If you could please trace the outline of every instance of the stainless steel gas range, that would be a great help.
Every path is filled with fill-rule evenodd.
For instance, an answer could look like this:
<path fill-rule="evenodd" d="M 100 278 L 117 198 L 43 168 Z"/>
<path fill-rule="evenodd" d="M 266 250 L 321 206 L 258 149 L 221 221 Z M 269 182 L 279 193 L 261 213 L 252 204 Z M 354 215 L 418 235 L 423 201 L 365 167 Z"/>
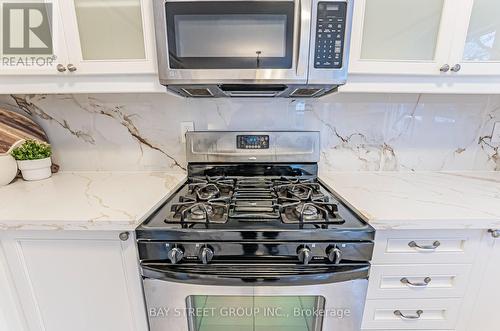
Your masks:
<path fill-rule="evenodd" d="M 336 196 L 318 180 L 319 132 L 193 132 L 187 134 L 188 180 L 147 220 L 137 229 L 136 233 L 151 331 L 220 331 L 229 330 L 250 331 L 352 331 L 360 329 L 373 247 L 374 230 L 338 200 Z"/>

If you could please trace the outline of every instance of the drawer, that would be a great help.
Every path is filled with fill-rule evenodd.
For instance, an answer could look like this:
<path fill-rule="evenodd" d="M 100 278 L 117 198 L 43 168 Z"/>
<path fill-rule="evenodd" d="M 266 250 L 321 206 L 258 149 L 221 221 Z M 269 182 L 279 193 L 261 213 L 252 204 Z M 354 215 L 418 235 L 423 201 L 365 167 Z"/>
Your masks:
<path fill-rule="evenodd" d="M 376 232 L 374 251 L 372 262 L 375 264 L 390 264 L 439 263 L 454 263 L 461 264 L 472 263 L 477 252 L 479 246 L 481 235 L 481 231 L 477 230 L 466 230 L 462 231 L 444 230 L 437 230 L 433 231 L 425 230 L 417 230 L 413 231 L 405 230 L 399 231 L 380 231 Z"/>
<path fill-rule="evenodd" d="M 398 300 L 390 299 L 388 300 L 367 300 L 365 307 L 362 325 L 362 329 L 395 330 L 415 330 L 428 329 L 445 330 L 454 329 L 456 325 L 461 302 L 461 299 L 416 299 Z"/>
<path fill-rule="evenodd" d="M 371 267 L 367 299 L 410 298 L 459 298 L 464 297 L 472 265 L 451 265 L 443 264 L 439 265 L 425 264 L 419 265 L 376 265 Z"/>

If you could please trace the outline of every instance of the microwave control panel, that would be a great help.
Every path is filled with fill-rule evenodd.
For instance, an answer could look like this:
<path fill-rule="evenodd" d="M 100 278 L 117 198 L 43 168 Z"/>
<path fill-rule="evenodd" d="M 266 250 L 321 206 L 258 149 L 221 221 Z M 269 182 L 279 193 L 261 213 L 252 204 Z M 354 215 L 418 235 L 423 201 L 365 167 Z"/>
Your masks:
<path fill-rule="evenodd" d="M 342 67 L 346 20 L 347 6 L 347 2 L 333 2 L 319 1 L 317 9 L 316 34 L 315 45 L 314 68 L 323 69 L 339 69 Z"/>

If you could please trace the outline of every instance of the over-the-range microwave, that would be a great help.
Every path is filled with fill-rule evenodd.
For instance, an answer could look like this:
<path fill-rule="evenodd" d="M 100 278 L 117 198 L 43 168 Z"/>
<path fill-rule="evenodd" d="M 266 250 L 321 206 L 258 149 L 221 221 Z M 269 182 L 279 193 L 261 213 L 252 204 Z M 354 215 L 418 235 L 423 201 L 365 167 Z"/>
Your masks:
<path fill-rule="evenodd" d="M 353 0 L 154 0 L 154 6 L 160 82 L 171 90 L 184 96 L 193 97 L 318 97 L 336 90 L 338 86 L 346 82 L 352 20 Z"/>

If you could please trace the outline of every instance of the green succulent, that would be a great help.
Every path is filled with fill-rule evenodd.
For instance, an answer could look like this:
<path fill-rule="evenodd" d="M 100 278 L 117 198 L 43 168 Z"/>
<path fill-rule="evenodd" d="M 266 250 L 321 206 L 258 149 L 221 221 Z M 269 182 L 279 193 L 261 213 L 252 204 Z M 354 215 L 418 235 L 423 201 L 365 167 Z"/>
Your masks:
<path fill-rule="evenodd" d="M 52 153 L 50 145 L 45 143 L 40 142 L 33 140 L 26 140 L 23 144 L 15 148 L 10 154 L 17 160 L 35 160 L 42 159 L 50 157 Z"/>

